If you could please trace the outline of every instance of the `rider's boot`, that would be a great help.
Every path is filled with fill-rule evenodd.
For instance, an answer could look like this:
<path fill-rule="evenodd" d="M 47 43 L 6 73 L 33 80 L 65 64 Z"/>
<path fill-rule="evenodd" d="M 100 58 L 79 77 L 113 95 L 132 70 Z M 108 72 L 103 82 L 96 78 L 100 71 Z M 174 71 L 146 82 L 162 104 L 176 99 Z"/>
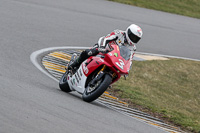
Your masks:
<path fill-rule="evenodd" d="M 70 65 L 68 66 L 68 70 L 72 70 L 73 73 L 76 72 L 76 71 L 84 60 L 85 60 L 91 56 L 97 55 L 99 52 L 97 48 L 93 48 L 91 49 L 87 49 L 81 52 L 80 56 Z"/>
<path fill-rule="evenodd" d="M 79 62 L 78 57 L 72 64 L 68 66 L 68 70 L 71 70 L 74 74 L 76 71 L 79 67 L 81 63 Z"/>

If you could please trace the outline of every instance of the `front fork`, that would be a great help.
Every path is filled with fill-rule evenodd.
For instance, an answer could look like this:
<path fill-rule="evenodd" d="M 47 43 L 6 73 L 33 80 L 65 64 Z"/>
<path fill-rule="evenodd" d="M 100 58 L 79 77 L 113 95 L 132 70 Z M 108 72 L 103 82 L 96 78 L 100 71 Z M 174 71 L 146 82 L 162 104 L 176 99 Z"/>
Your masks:
<path fill-rule="evenodd" d="M 103 65 L 102 69 L 99 71 L 97 75 L 99 75 L 99 73 L 101 73 L 106 69 L 106 65 Z M 112 79 L 116 78 L 117 74 L 115 72 L 111 74 L 110 72 L 110 76 L 112 77 Z"/>
<path fill-rule="evenodd" d="M 101 70 L 97 73 L 96 77 L 90 82 L 92 83 L 89 83 L 90 88 L 91 87 L 94 87 L 99 80 L 101 80 L 101 79 L 104 75 L 106 73 L 102 72 L 105 70 L 106 66 L 107 65 L 104 65 Z"/>
<path fill-rule="evenodd" d="M 103 75 L 106 74 L 102 72 L 106 69 L 106 65 L 103 65 L 102 69 L 99 71 L 96 77 L 101 73 L 103 73 Z M 117 77 L 117 75 L 114 71 L 113 73 L 109 73 L 112 78 L 113 79 Z M 101 75 L 101 77 L 102 77 L 102 76 Z"/>
<path fill-rule="evenodd" d="M 97 75 L 99 75 L 99 73 L 104 71 L 106 67 L 106 65 L 103 65 L 102 69 L 99 71 Z"/>

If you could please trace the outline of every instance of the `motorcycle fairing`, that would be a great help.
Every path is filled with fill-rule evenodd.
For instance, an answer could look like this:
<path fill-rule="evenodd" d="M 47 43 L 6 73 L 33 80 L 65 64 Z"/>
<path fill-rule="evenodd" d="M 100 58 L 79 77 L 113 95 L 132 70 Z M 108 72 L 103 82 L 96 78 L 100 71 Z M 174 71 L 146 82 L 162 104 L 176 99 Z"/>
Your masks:
<path fill-rule="evenodd" d="M 80 68 L 79 66 L 79 68 L 74 75 L 70 76 L 68 73 L 68 77 L 67 79 L 69 86 L 71 90 L 75 90 L 80 93 L 83 94 L 83 93 L 85 89 L 85 85 L 87 77 L 86 76 L 83 71 L 84 71 L 82 66 L 83 64 L 83 62 Z"/>
<path fill-rule="evenodd" d="M 117 81 L 121 76 L 122 75 L 127 75 L 129 71 L 132 61 L 129 57 L 129 59 L 125 59 L 120 51 L 121 49 L 118 45 L 114 44 L 112 44 L 113 50 L 106 54 L 100 54 L 96 56 L 92 56 L 83 62 L 77 71 L 73 76 L 69 76 L 69 74 L 67 79 L 71 90 L 75 90 L 80 93 L 81 93 L 82 95 L 85 90 L 85 86 L 87 79 L 89 75 L 100 67 L 104 65 L 105 65 L 113 72 L 117 74 L 117 78 L 112 81 L 112 83 Z"/>

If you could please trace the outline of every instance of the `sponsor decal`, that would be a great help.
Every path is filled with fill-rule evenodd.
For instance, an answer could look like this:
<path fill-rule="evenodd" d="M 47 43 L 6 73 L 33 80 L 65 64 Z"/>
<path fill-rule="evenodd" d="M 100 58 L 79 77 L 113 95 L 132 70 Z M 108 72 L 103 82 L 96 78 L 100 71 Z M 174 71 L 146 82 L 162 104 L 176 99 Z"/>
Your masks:
<path fill-rule="evenodd" d="M 112 56 L 112 53 L 107 53 L 111 56 Z"/>
<path fill-rule="evenodd" d="M 89 71 L 85 63 L 83 63 L 83 70 L 85 74 L 88 74 Z"/>
<path fill-rule="evenodd" d="M 79 84 L 79 81 L 76 74 L 75 75 L 76 80 Z"/>
<path fill-rule="evenodd" d="M 118 53 L 114 53 L 114 56 L 117 57 L 118 57 Z"/>
<path fill-rule="evenodd" d="M 78 71 L 77 73 L 76 73 L 79 80 L 81 80 L 79 73 Z"/>
<path fill-rule="evenodd" d="M 100 58 L 99 61 L 100 62 L 104 62 L 104 60 Z"/>
<path fill-rule="evenodd" d="M 82 78 L 82 73 L 81 69 L 79 69 L 79 73 Z"/>

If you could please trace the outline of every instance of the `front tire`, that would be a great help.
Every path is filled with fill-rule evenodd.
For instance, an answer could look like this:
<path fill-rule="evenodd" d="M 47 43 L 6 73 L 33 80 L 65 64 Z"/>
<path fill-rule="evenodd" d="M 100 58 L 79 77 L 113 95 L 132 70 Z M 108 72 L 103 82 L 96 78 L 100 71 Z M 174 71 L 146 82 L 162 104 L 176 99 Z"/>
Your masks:
<path fill-rule="evenodd" d="M 71 90 L 68 84 L 67 79 L 67 72 L 65 72 L 61 78 L 59 82 L 59 86 L 62 91 L 67 92 L 71 92 Z"/>
<path fill-rule="evenodd" d="M 110 75 L 106 74 L 105 75 L 102 80 L 100 84 L 100 85 L 97 86 L 94 91 L 88 93 L 89 86 L 87 86 L 83 94 L 82 99 L 87 102 L 91 102 L 95 100 L 104 93 L 104 91 L 108 88 L 112 81 L 112 79 Z"/>

